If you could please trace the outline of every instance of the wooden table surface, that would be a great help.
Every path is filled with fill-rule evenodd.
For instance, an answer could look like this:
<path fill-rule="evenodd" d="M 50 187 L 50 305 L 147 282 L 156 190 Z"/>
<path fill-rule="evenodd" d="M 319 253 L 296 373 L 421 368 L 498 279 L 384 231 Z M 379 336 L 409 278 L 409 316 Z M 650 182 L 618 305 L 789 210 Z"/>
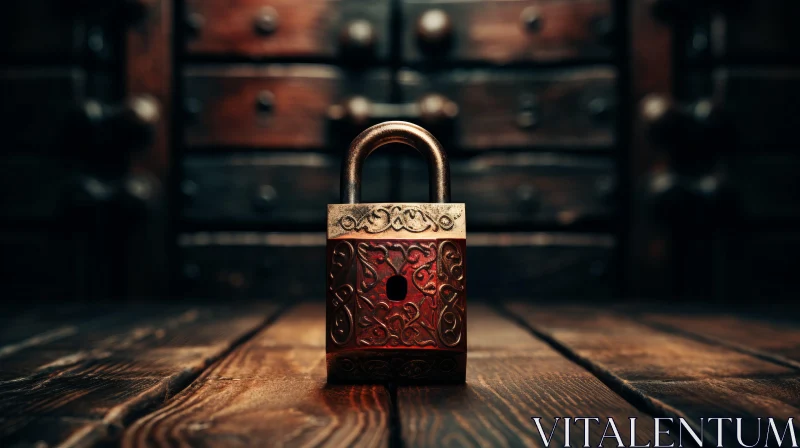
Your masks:
<path fill-rule="evenodd" d="M 323 302 L 282 306 L 261 302 L 244 304 L 136 304 L 93 306 L 51 306 L 32 312 L 0 317 L 0 446 L 199 446 L 544 446 L 532 417 L 541 416 L 544 428 L 552 427 L 553 417 L 603 417 L 603 425 L 590 425 L 592 440 L 601 440 L 607 418 L 613 417 L 626 444 L 630 441 L 629 417 L 637 417 L 636 443 L 645 444 L 654 438 L 654 418 L 683 417 L 704 434 L 707 446 L 716 446 L 717 427 L 699 427 L 700 417 L 773 417 L 783 428 L 790 417 L 800 421 L 800 324 L 732 314 L 687 313 L 674 308 L 662 312 L 580 305 L 537 305 L 521 302 L 469 304 L 469 344 L 467 384 L 460 386 L 326 385 Z M 725 440 L 735 440 L 735 426 L 729 424 L 721 434 Z M 756 438 L 755 426 L 751 425 L 743 431 L 745 443 Z M 563 429 L 554 432 L 555 445 L 563 446 Z M 584 436 L 580 427 L 573 431 L 573 444 Z M 612 438 L 605 446 L 617 446 Z"/>

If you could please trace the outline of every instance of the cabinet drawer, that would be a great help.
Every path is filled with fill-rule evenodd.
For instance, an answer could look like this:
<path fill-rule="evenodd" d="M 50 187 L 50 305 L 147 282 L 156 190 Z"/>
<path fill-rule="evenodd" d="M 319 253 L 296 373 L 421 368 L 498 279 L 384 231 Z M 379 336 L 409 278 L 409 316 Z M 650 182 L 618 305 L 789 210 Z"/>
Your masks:
<path fill-rule="evenodd" d="M 470 233 L 467 240 L 467 257 L 471 279 L 469 300 L 493 299 L 500 296 L 508 298 L 609 297 L 613 290 L 613 257 L 615 244 L 613 238 L 603 235 L 572 235 L 552 233 L 494 234 Z M 184 263 L 182 269 L 184 294 L 188 296 L 237 297 L 267 297 L 308 298 L 320 295 L 319 284 L 325 272 L 325 236 L 321 233 L 277 233 L 213 232 L 179 235 L 179 245 Z"/>
<path fill-rule="evenodd" d="M 714 75 L 714 95 L 716 100 L 723 105 L 725 114 L 732 120 L 732 130 L 741 146 L 794 146 L 797 138 L 797 131 L 800 126 L 800 70 L 740 69 L 718 70 Z"/>
<path fill-rule="evenodd" d="M 611 4 L 610 0 L 493 0 L 480 2 L 471 0 L 403 0 L 402 5 L 404 58 L 409 62 L 425 61 L 487 61 L 498 64 L 533 61 L 601 60 L 610 58 L 612 54 L 611 37 L 613 30 Z"/>
<path fill-rule="evenodd" d="M 795 0 L 746 0 L 721 2 L 717 11 L 712 18 L 712 42 L 715 55 L 722 57 L 737 58 L 797 58 L 800 43 L 800 30 L 797 26 L 797 19 L 800 15 L 800 3 Z"/>
<path fill-rule="evenodd" d="M 275 154 L 266 156 L 240 156 L 220 158 L 210 157 L 188 157 L 184 163 L 184 179 L 181 186 L 186 199 L 183 216 L 190 221 L 226 223 L 238 226 L 261 224 L 303 225 L 324 231 L 328 203 L 339 203 L 339 182 L 340 162 L 337 158 L 314 154 Z M 389 197 L 388 162 L 384 157 L 370 157 L 366 162 L 363 177 L 363 202 L 375 202 L 386 201 Z"/>
<path fill-rule="evenodd" d="M 439 75 L 424 75 L 410 71 L 400 72 L 400 82 L 407 101 L 418 101 L 426 95 L 436 93 L 446 97 L 459 107 L 454 121 L 453 144 L 465 150 L 477 150 L 497 148 L 528 148 L 534 146 L 594 149 L 613 145 L 615 124 L 615 75 L 612 69 L 590 69 L 536 74 L 521 71 L 505 72 L 465 70 Z"/>
<path fill-rule="evenodd" d="M 386 59 L 389 46 L 389 0 L 305 0 L 301 3 L 291 0 L 233 0 L 222 2 L 214 0 L 187 0 L 188 50 L 190 54 L 221 55 L 241 55 L 251 57 L 341 57 L 356 59 Z"/>
<path fill-rule="evenodd" d="M 591 157 L 583 158 L 544 154 L 519 154 L 515 155 L 491 155 L 476 157 L 466 160 L 451 160 L 451 169 L 453 201 L 467 203 L 467 225 L 490 226 L 515 226 L 526 225 L 563 226 L 586 222 L 609 221 L 613 215 L 614 165 L 610 159 Z M 403 182 L 403 201 L 427 201 L 427 168 L 421 160 L 406 160 Z"/>
<path fill-rule="evenodd" d="M 330 105 L 347 97 L 358 95 L 376 102 L 387 102 L 390 89 L 390 78 L 387 71 L 345 74 L 332 67 L 303 65 L 305 66 L 274 66 L 263 68 L 244 66 L 187 70 L 185 84 L 188 116 L 185 137 L 189 146 L 246 147 L 301 149 L 319 149 L 328 147 L 329 128 L 328 111 Z"/>

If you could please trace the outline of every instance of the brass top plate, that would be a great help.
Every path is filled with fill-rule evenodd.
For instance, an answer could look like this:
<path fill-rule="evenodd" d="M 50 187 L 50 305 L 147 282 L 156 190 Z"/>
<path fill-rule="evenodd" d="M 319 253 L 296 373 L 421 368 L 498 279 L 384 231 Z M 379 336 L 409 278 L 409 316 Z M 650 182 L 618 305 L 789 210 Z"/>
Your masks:
<path fill-rule="evenodd" d="M 421 239 L 466 238 L 465 203 L 362 203 L 358 204 L 328 204 L 327 223 L 327 239 L 343 239 L 348 238 L 371 239 Z"/>

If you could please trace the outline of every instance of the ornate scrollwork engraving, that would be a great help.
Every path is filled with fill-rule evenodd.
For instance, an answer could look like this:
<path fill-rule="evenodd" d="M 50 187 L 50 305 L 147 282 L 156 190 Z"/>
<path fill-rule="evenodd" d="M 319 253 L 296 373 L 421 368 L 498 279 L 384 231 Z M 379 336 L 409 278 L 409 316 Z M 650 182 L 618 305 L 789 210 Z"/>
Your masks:
<path fill-rule="evenodd" d="M 456 220 L 459 216 L 453 216 L 446 214 L 435 216 L 428 211 L 418 206 L 398 205 L 382 205 L 374 207 L 361 217 L 356 217 L 349 214 L 342 216 L 339 220 L 339 224 L 345 231 L 364 231 L 371 234 L 381 233 L 390 229 L 397 231 L 404 230 L 415 233 L 429 231 L 449 230 L 453 228 Z"/>
<path fill-rule="evenodd" d="M 358 326 L 362 329 L 357 340 L 358 345 L 369 346 L 438 346 L 436 331 L 434 324 L 436 303 L 434 296 L 436 292 L 435 276 L 436 250 L 436 243 L 418 244 L 411 242 L 363 242 L 358 244 L 357 251 L 362 280 L 358 284 L 357 298 Z M 410 281 L 418 292 L 414 293 L 419 299 L 400 304 L 388 301 L 384 290 L 376 290 L 377 287 L 384 288 L 386 279 L 393 275 L 401 275 Z"/>
<path fill-rule="evenodd" d="M 464 292 L 464 259 L 458 244 L 449 240 L 440 242 L 438 253 L 439 277 L 439 295 L 442 305 L 439 315 L 437 327 L 440 340 L 445 346 L 452 347 L 458 345 L 462 338 L 463 326 L 464 307 L 460 299 Z"/>
<path fill-rule="evenodd" d="M 348 281 L 348 276 L 355 252 L 352 244 L 346 241 L 341 241 L 334 248 L 332 252 L 331 265 L 328 282 L 328 290 L 331 303 L 334 309 L 331 315 L 330 330 L 330 338 L 337 345 L 344 345 L 352 338 L 354 331 L 354 319 L 351 304 L 354 293 L 354 288 Z"/>

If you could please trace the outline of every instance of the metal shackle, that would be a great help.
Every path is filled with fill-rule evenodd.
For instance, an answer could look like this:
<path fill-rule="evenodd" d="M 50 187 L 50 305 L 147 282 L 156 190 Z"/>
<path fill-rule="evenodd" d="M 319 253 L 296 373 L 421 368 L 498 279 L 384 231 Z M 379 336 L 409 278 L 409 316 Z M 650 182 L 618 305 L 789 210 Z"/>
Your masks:
<path fill-rule="evenodd" d="M 432 134 L 421 127 L 408 122 L 398 121 L 388 121 L 370 127 L 357 136 L 351 144 L 342 165 L 341 182 L 341 204 L 355 204 L 360 203 L 361 194 L 361 175 L 364 162 L 369 155 L 381 146 L 392 143 L 401 143 L 412 147 L 427 158 L 429 173 L 429 185 L 430 203 L 450 203 L 450 171 L 446 153 L 441 145 Z"/>

